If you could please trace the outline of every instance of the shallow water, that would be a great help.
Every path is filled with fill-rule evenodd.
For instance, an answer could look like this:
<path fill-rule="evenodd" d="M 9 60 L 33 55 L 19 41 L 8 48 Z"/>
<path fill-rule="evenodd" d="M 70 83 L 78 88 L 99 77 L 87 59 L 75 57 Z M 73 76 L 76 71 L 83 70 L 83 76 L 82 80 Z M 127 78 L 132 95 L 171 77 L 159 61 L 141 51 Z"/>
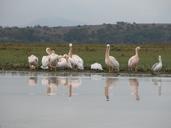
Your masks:
<path fill-rule="evenodd" d="M 113 75 L 97 74 L 88 74 L 66 73 L 61 74 L 26 72 L 0 72 L 0 128 L 39 128 L 37 127 L 46 128 L 65 128 L 69 127 L 74 128 L 136 128 L 171 128 L 170 118 L 171 120 L 171 77 L 159 77 L 121 76 L 114 77 Z"/>

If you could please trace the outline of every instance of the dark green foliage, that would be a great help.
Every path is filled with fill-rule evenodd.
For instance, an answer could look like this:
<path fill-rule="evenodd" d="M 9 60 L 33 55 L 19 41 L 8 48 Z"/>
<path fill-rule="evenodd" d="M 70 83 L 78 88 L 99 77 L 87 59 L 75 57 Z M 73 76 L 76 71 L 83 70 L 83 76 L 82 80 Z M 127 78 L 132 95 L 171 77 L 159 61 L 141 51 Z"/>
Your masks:
<path fill-rule="evenodd" d="M 59 42 L 69 42 L 90 43 L 113 43 L 111 42 L 120 43 L 151 43 L 149 42 L 161 43 L 165 42 L 166 43 L 171 42 L 171 24 L 141 24 L 131 23 L 133 24 L 122 22 L 117 22 L 117 24 L 113 24 L 91 25 L 87 25 L 71 27 L 56 27 L 38 26 L 21 28 L 15 27 L 0 27 L 0 41 L 3 42 L 15 41 L 16 42 L 54 42 L 52 43 Z"/>

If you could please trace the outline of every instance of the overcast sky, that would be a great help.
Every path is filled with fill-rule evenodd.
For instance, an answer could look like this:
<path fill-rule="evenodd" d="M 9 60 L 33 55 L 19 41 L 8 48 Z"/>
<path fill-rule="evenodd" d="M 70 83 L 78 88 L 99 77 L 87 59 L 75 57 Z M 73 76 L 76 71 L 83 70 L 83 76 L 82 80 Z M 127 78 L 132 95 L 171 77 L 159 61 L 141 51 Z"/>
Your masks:
<path fill-rule="evenodd" d="M 41 21 L 41 19 L 64 19 L 68 20 L 68 26 L 70 21 L 86 24 L 94 24 L 111 23 L 115 23 L 118 21 L 132 22 L 143 23 L 171 23 L 171 0 L 0 0 L 0 26 L 24 26 L 33 23 Z"/>

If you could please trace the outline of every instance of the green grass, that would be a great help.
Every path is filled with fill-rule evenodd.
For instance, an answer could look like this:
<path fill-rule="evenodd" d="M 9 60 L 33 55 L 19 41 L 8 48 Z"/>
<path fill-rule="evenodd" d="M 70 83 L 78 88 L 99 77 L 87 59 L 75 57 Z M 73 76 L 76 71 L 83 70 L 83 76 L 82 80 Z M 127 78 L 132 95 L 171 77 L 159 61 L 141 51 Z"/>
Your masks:
<path fill-rule="evenodd" d="M 0 69 L 4 69 L 5 70 L 9 69 L 16 70 L 24 70 L 28 69 L 27 57 L 31 54 L 35 54 L 39 59 L 39 63 L 41 66 L 41 59 L 43 55 L 46 55 L 45 50 L 46 47 L 49 47 L 55 50 L 57 54 L 61 54 L 68 53 L 68 44 L 45 44 L 9 44 L 4 44 L 0 43 Z M 141 49 L 139 54 L 140 56 L 140 63 L 138 69 L 143 72 L 149 72 L 151 67 L 154 63 L 158 61 L 158 55 L 162 55 L 163 65 L 163 72 L 171 72 L 171 44 L 156 44 L 144 45 L 140 45 Z M 106 66 L 104 62 L 104 55 L 106 46 L 105 45 L 95 44 L 87 44 L 83 45 L 79 44 L 74 44 L 73 47 L 73 52 L 83 58 L 85 65 L 86 69 L 89 69 L 90 65 L 95 62 L 100 62 L 103 66 L 106 70 Z M 119 45 L 111 45 L 111 52 L 110 54 L 116 58 L 119 61 L 120 65 L 120 70 L 124 72 L 128 71 L 127 70 L 127 64 L 128 60 L 131 56 L 135 54 L 135 50 L 136 45 L 117 44 Z"/>

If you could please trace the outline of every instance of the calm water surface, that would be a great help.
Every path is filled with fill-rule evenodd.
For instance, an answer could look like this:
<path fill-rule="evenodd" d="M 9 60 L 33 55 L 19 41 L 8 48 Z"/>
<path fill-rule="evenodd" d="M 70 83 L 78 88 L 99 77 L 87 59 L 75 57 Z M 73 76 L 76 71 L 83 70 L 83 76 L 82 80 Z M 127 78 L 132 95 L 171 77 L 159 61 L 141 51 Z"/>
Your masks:
<path fill-rule="evenodd" d="M 67 127 L 74 128 L 171 128 L 171 77 L 146 77 L 134 76 L 130 77 L 126 76 L 119 76 L 115 77 L 111 75 L 97 74 L 79 74 L 75 73 L 69 74 L 60 74 L 25 72 L 2 72 L 0 75 L 0 128 L 69 128 Z"/>

